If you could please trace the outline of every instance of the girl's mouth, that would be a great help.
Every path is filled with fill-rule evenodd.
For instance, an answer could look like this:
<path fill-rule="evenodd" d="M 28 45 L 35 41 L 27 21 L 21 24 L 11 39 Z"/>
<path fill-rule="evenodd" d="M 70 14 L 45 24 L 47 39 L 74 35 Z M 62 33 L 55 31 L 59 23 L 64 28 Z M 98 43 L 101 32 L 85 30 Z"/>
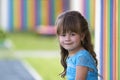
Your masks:
<path fill-rule="evenodd" d="M 66 45 L 71 45 L 73 43 L 63 43 Z"/>

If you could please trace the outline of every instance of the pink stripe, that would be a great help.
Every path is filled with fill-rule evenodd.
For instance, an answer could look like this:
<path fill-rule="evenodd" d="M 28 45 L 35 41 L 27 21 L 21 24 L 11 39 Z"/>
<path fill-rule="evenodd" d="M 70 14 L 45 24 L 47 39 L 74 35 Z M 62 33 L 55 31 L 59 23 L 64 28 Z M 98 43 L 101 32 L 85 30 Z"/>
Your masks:
<path fill-rule="evenodd" d="M 106 65 L 105 60 L 106 56 L 104 55 L 106 55 L 105 50 L 106 52 L 106 44 L 105 46 L 106 42 L 105 44 L 106 40 L 105 41 L 106 33 L 106 12 L 105 14 L 106 8 L 106 2 L 107 1 L 103 0 L 103 28 L 104 26 L 103 33 L 103 65 L 104 63 L 103 68 L 103 78 L 106 79 L 106 72 L 105 74 L 106 70 L 106 66 L 105 68 Z"/>
<path fill-rule="evenodd" d="M 116 4 L 115 0 L 113 0 L 113 16 L 112 14 L 113 18 L 113 27 L 112 25 L 113 31 L 113 70 L 112 68 L 113 72 L 113 80 L 116 80 L 116 76 L 115 78 L 116 72 L 116 66 L 115 68 L 116 64 L 116 59 L 115 61 L 116 57 L 116 49 L 115 51 L 116 47 L 116 35 L 115 37 L 116 33 L 115 35 L 116 29 L 116 23 L 115 25 L 116 20 L 114 16 L 116 14 L 116 10 L 114 9 L 116 9 L 115 2 Z"/>

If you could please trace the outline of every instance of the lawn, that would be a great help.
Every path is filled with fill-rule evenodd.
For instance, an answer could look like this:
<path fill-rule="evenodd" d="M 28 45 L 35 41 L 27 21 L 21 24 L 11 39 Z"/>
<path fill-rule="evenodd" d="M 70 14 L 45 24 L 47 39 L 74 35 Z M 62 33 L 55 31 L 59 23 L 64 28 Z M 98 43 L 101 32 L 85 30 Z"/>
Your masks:
<path fill-rule="evenodd" d="M 15 50 L 58 50 L 58 44 L 56 36 L 45 36 L 39 35 L 35 33 L 25 32 L 19 33 L 21 32 L 15 32 L 13 33 L 8 33 L 8 37 L 12 42 L 14 46 Z"/>
<path fill-rule="evenodd" d="M 42 76 L 43 80 L 65 80 L 63 79 L 59 76 L 59 74 L 62 70 L 62 67 L 59 63 L 59 59 L 57 58 L 46 58 L 48 59 L 44 58 L 26 58 L 25 60 L 31 64 L 33 68 L 34 67 L 38 73 Z"/>
<path fill-rule="evenodd" d="M 35 33 L 25 33 L 27 32 L 23 33 L 16 32 L 14 33 L 8 33 L 8 37 L 12 42 L 15 48 L 13 48 L 17 51 L 18 50 L 49 50 L 47 51 L 52 50 L 58 50 L 59 46 L 58 48 L 58 44 L 56 36 L 42 36 Z M 59 74 L 62 70 L 62 68 L 60 64 L 59 59 L 58 57 L 54 58 L 22 58 L 26 61 L 36 70 L 38 74 L 42 76 L 43 80 L 64 80 L 60 78 Z"/>

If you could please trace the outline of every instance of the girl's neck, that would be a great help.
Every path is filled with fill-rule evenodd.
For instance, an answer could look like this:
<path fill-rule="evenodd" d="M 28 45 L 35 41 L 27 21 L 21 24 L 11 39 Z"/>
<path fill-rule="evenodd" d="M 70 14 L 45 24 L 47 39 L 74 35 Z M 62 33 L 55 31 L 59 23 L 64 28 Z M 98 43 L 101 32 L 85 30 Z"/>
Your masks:
<path fill-rule="evenodd" d="M 73 56 L 74 55 L 79 51 L 85 49 L 82 47 L 80 48 L 79 48 L 75 50 L 67 51 L 69 52 L 69 56 Z"/>

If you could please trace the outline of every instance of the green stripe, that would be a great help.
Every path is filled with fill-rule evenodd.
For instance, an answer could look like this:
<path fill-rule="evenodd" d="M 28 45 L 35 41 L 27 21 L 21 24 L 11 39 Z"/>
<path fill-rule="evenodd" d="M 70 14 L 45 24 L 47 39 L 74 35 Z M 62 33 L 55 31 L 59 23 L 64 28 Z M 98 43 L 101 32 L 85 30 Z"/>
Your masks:
<path fill-rule="evenodd" d="M 107 27 L 108 31 L 108 39 L 107 37 L 108 41 L 108 46 L 107 44 L 108 48 L 108 54 L 107 52 L 108 56 L 108 80 L 110 80 L 110 69 L 111 71 L 110 67 L 111 69 L 110 64 L 110 20 L 112 16 L 110 16 L 110 8 L 111 4 L 110 6 L 110 0 L 108 0 L 108 12 L 107 10 L 108 14 L 107 13 L 108 17 L 108 27 L 107 25 L 108 29 Z"/>

